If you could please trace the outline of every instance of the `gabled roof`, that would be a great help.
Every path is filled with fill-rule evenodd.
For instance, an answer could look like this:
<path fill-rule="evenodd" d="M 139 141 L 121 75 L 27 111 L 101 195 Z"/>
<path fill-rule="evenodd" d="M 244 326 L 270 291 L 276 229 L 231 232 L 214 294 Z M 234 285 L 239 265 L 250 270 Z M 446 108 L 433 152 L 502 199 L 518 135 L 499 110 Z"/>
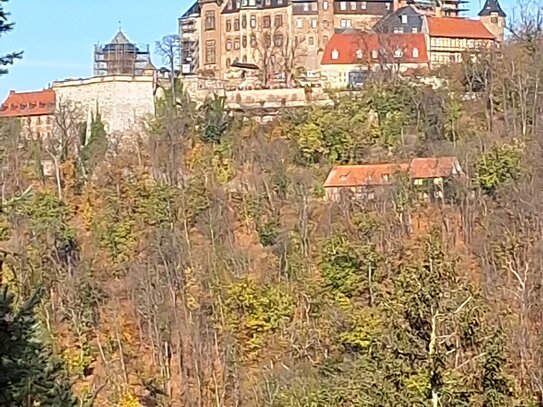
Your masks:
<path fill-rule="evenodd" d="M 356 32 L 335 33 L 327 44 L 322 59 L 322 64 L 363 64 L 369 62 L 375 62 L 382 57 L 374 58 L 374 51 L 381 52 L 385 52 L 393 59 L 403 63 L 424 63 L 428 61 L 425 37 L 423 33 L 411 34 L 384 34 Z M 395 53 L 401 54 L 396 60 Z"/>
<path fill-rule="evenodd" d="M 357 165 L 348 165 L 334 166 L 330 172 L 324 184 L 324 188 L 352 187 L 375 186 L 384 186 L 394 184 L 394 175 L 398 173 L 403 173 L 408 175 L 410 179 L 423 179 L 446 178 L 462 175 L 463 171 L 456 157 L 430 157 L 428 158 L 414 158 L 408 163 L 388 163 Z"/>
<path fill-rule="evenodd" d="M 485 4 L 483 8 L 479 13 L 478 15 L 481 16 L 488 16 L 492 14 L 492 13 L 496 13 L 499 15 L 497 16 L 506 17 L 506 15 L 499 3 L 498 0 L 486 0 Z"/>
<path fill-rule="evenodd" d="M 456 157 L 432 157 L 428 158 L 413 158 L 409 167 L 409 174 L 410 178 L 414 179 L 437 178 L 443 178 L 461 174 L 462 170 Z"/>
<path fill-rule="evenodd" d="M 188 18 L 193 15 L 197 15 L 199 16 L 201 11 L 199 2 L 200 1 L 196 0 L 192 5 L 181 17 L 181 19 L 185 19 Z"/>
<path fill-rule="evenodd" d="M 493 40 L 495 37 L 485 26 L 481 21 L 462 18 L 446 17 L 430 17 L 426 17 L 428 25 L 428 34 L 433 37 L 457 38 L 476 39 L 484 40 L 483 39 Z"/>
<path fill-rule="evenodd" d="M 10 93 L 0 108 L 0 117 L 22 117 L 46 115 L 54 114 L 56 99 L 55 92 L 50 89 L 41 91 L 18 93 L 14 91 L 10 91 Z"/>
<path fill-rule="evenodd" d="M 324 187 L 345 187 L 368 186 L 390 185 L 393 181 L 393 176 L 398 172 L 407 172 L 408 168 L 408 164 L 402 164 L 383 163 L 379 164 L 334 166 L 330 172 L 324 184 Z"/>
<path fill-rule="evenodd" d="M 423 14 L 418 11 L 413 5 L 409 4 L 408 5 L 397 9 L 397 10 L 387 15 L 382 18 L 374 25 L 374 29 L 379 32 L 393 32 L 393 28 L 397 27 L 399 25 L 403 25 L 401 21 L 401 16 L 407 16 L 410 24 L 413 21 L 418 21 L 419 27 L 422 23 Z"/>

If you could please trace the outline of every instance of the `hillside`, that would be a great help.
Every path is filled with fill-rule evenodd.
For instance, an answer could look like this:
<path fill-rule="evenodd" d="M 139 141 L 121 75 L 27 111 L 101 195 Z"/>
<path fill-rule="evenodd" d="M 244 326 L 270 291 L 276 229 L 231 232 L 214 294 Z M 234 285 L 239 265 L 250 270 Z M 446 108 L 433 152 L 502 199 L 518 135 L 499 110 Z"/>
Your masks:
<path fill-rule="evenodd" d="M 541 406 L 542 371 L 541 326 L 542 197 L 541 178 L 541 86 L 543 51 L 539 43 L 521 42 L 506 45 L 502 56 L 490 55 L 439 72 L 448 86 L 436 90 L 399 78 L 368 82 L 360 92 L 332 96 L 335 105 L 283 111 L 273 122 L 262 124 L 252 118 L 226 112 L 222 98 L 209 99 L 199 110 L 180 90 L 175 108 L 167 95 L 159 105 L 157 117 L 147 124 L 148 132 L 122 145 L 110 145 L 100 117 L 94 117 L 89 140 L 83 141 L 80 128 L 58 143 L 22 140 L 13 121 L 1 123 L 0 162 L 3 201 L 0 214 L 1 281 L 22 301 L 39 288 L 45 293 L 36 311 L 44 336 L 64 363 L 76 396 L 82 400 L 93 398 L 95 406 Z M 323 183 L 332 165 L 404 161 L 410 157 L 456 155 L 468 177 L 453 185 L 443 202 L 421 202 L 413 185 L 400 179 L 373 200 L 357 200 L 346 196 L 336 202 L 324 199 Z M 53 161 L 53 175 L 45 177 L 41 163 Z"/>

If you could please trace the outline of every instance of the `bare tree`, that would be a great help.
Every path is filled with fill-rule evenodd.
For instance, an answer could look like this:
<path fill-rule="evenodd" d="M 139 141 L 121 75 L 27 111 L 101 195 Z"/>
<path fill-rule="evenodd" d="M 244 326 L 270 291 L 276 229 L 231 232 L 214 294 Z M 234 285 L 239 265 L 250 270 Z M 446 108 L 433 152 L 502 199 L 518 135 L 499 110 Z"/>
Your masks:
<path fill-rule="evenodd" d="M 171 34 L 163 37 L 161 40 L 156 42 L 156 51 L 161 56 L 163 63 L 167 64 L 170 70 L 170 82 L 172 97 L 172 104 L 175 105 L 176 97 L 175 81 L 176 77 L 176 68 L 180 63 L 180 40 L 179 36 L 175 34 Z"/>

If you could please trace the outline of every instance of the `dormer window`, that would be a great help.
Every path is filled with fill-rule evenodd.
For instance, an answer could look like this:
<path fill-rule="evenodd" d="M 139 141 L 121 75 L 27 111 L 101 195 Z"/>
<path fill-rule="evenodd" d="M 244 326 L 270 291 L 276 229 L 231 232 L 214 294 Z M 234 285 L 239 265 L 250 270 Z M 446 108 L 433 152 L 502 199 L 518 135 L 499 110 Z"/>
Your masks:
<path fill-rule="evenodd" d="M 347 179 L 347 174 L 343 174 L 340 176 L 340 180 L 342 181 L 346 181 Z"/>
<path fill-rule="evenodd" d="M 331 57 L 333 60 L 337 60 L 339 57 L 339 51 L 337 49 L 333 49 L 335 50 L 332 50 Z"/>
<path fill-rule="evenodd" d="M 378 50 L 374 49 L 373 51 L 372 49 L 372 57 L 373 59 L 377 59 L 378 57 Z"/>
<path fill-rule="evenodd" d="M 394 52 L 394 57 L 397 58 L 401 58 L 403 55 L 403 51 L 400 49 L 396 49 Z"/>
<path fill-rule="evenodd" d="M 419 56 L 419 52 L 418 48 L 414 47 L 416 48 L 413 48 L 412 53 L 413 54 L 413 58 L 418 58 Z"/>
<path fill-rule="evenodd" d="M 356 52 L 356 58 L 359 59 L 359 60 L 363 58 L 363 53 L 361 49 L 358 49 Z"/>
<path fill-rule="evenodd" d="M 390 175 L 388 174 L 383 174 L 382 176 L 383 182 L 389 182 L 390 178 Z"/>
<path fill-rule="evenodd" d="M 407 24 L 408 20 L 408 16 L 407 15 L 403 15 L 402 14 L 401 19 L 402 24 Z"/>

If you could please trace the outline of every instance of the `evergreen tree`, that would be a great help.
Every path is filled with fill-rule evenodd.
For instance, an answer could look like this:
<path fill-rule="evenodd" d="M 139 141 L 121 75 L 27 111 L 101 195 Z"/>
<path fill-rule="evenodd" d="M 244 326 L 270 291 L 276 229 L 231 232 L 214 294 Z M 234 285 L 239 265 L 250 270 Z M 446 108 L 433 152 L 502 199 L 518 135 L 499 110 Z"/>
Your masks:
<path fill-rule="evenodd" d="M 53 356 L 40 337 L 34 309 L 39 301 L 40 296 L 35 294 L 17 309 L 14 305 L 15 296 L 5 287 L 0 287 L 0 405 L 4 407 L 32 407 L 38 405 L 42 407 L 66 407 L 75 406 L 76 402 L 72 395 L 68 379 L 60 361 Z"/>
<path fill-rule="evenodd" d="M 9 0 L 0 0 L 0 37 L 4 34 L 11 31 L 15 24 L 8 20 L 10 14 L 5 10 L 5 4 Z M 22 57 L 22 52 L 14 52 L 1 56 L 0 57 L 0 76 L 7 73 L 7 69 L 3 68 L 9 65 L 12 65 L 15 59 L 18 59 Z"/>

